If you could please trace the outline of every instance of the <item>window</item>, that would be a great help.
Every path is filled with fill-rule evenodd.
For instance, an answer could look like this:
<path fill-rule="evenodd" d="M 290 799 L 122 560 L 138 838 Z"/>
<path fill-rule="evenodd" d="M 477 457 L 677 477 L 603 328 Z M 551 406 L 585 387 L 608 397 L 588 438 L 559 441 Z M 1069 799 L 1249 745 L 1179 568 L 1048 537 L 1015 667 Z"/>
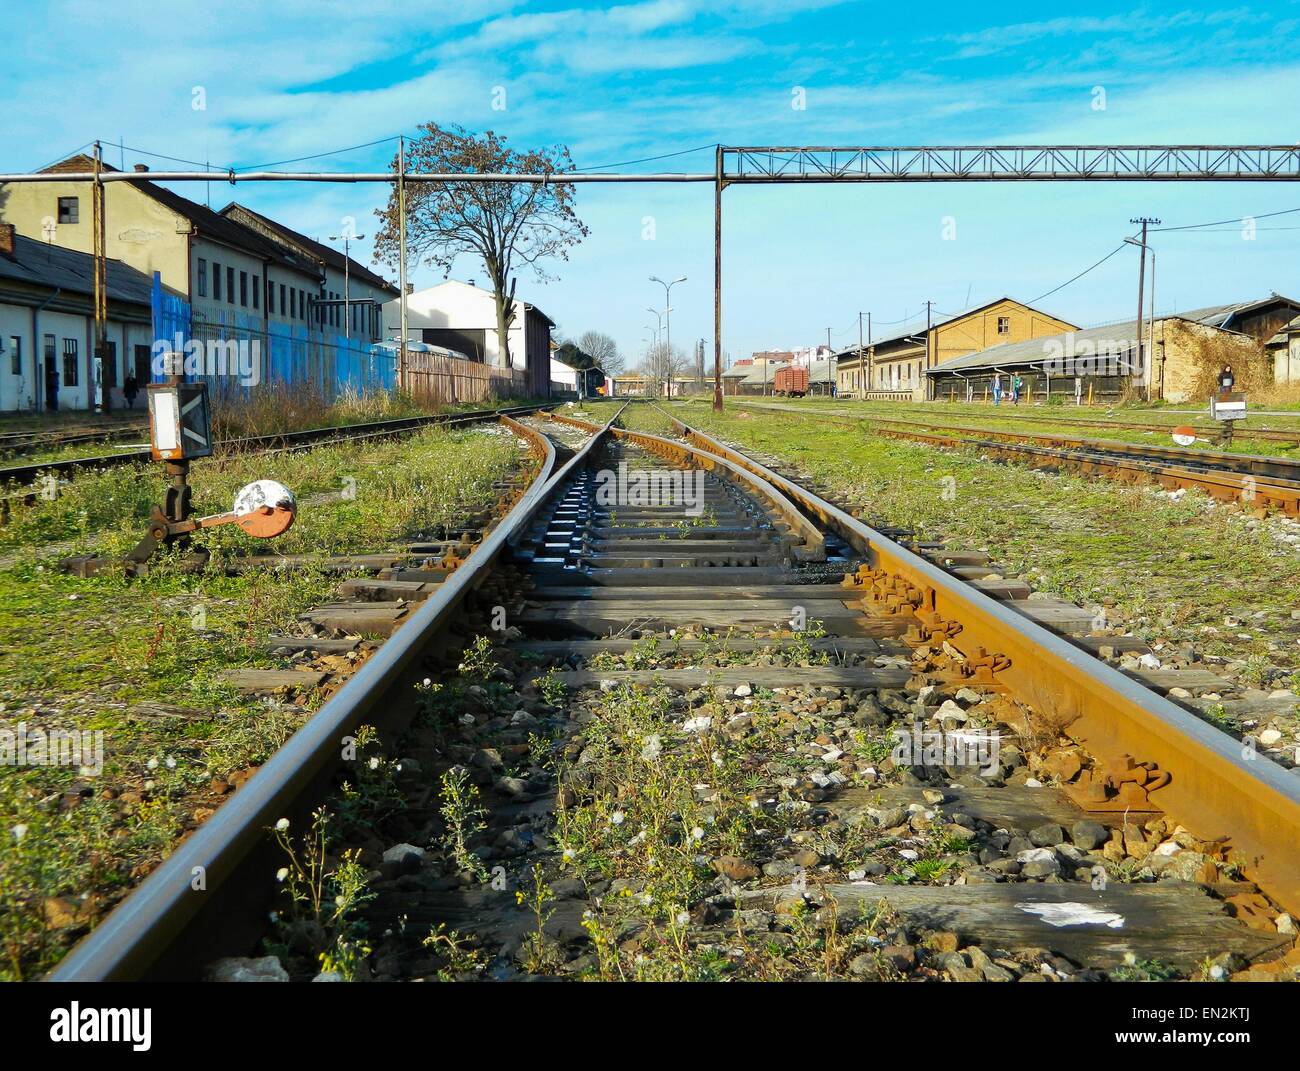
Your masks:
<path fill-rule="evenodd" d="M 1011 330 L 1010 325 L 1010 320 L 1009 316 L 999 316 L 997 322 L 997 333 L 1000 335 L 1009 335 Z"/>
<path fill-rule="evenodd" d="M 299 289 L 298 294 L 298 300 L 300 316 L 304 321 L 308 320 L 308 309 L 307 296 L 304 290 Z"/>
<path fill-rule="evenodd" d="M 248 273 L 245 271 L 240 271 L 239 279 L 240 306 L 248 307 Z"/>
<path fill-rule="evenodd" d="M 232 266 L 228 266 L 226 270 L 226 284 L 227 302 L 232 305 L 235 304 L 235 270 Z"/>
<path fill-rule="evenodd" d="M 15 376 L 20 376 L 23 374 L 22 363 L 22 342 L 21 337 L 15 335 L 9 337 L 9 350 L 10 356 L 11 374 Z"/>
<path fill-rule="evenodd" d="M 78 357 L 78 340 L 73 338 L 63 338 L 63 378 L 62 387 L 72 387 L 77 385 L 79 380 Z"/>
<path fill-rule="evenodd" d="M 60 197 L 57 201 L 57 222 L 61 224 L 77 224 L 79 220 L 79 197 Z"/>
<path fill-rule="evenodd" d="M 284 316 L 288 307 L 286 304 L 286 285 L 281 282 L 279 289 L 279 303 L 280 315 Z"/>
<path fill-rule="evenodd" d="M 297 315 L 296 306 L 296 290 L 290 288 L 289 293 L 290 305 L 289 303 L 290 317 L 295 319 Z M 282 288 L 281 301 L 283 306 L 283 286 Z"/>
<path fill-rule="evenodd" d="M 214 261 L 213 264 L 213 299 L 220 301 L 222 298 L 222 272 L 221 265 Z"/>
<path fill-rule="evenodd" d="M 255 274 L 252 278 L 252 302 L 254 310 L 259 308 L 260 294 L 260 278 Z"/>
<path fill-rule="evenodd" d="M 197 296 L 203 297 L 207 297 L 207 261 L 203 258 L 197 258 L 196 289 Z"/>
<path fill-rule="evenodd" d="M 56 360 L 56 337 L 52 334 L 46 334 L 44 337 L 44 355 L 47 367 L 52 367 Z"/>
<path fill-rule="evenodd" d="M 268 313 L 274 313 L 275 309 L 275 286 L 268 278 L 266 281 L 266 308 Z"/>

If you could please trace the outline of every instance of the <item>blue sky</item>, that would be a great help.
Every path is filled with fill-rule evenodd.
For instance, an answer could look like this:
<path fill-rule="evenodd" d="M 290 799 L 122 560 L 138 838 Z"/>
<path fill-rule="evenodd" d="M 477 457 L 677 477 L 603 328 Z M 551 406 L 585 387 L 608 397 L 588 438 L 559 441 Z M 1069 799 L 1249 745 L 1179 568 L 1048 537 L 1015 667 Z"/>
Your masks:
<path fill-rule="evenodd" d="M 1039 4 L 883 4 L 826 0 L 648 0 L 612 6 L 473 0 L 434 4 L 309 2 L 172 4 L 79 1 L 5 6 L 0 27 L 10 61 L 0 68 L 0 170 L 33 170 L 93 140 L 125 143 L 124 161 L 173 166 L 140 150 L 240 169 L 396 136 L 430 120 L 504 132 L 518 147 L 564 142 L 580 167 L 640 159 L 714 144 L 823 144 L 1296 142 L 1300 75 L 1300 3 L 1284 0 L 1265 9 L 1096 2 L 1066 14 Z M 1234 184 L 1034 184 L 733 188 L 725 193 L 724 346 L 733 355 L 826 341 L 856 342 L 858 311 L 872 311 L 878 334 L 899 329 L 931 300 L 945 313 L 1008 294 L 1026 301 L 1050 290 L 1114 249 L 1140 214 L 1177 226 L 1300 208 L 1300 185 Z M 673 290 L 673 340 L 712 339 L 712 193 L 709 187 L 582 187 L 577 204 L 593 233 L 546 286 L 521 277 L 518 291 L 548 312 L 566 333 L 605 329 L 634 359 L 663 292 L 648 276 L 689 277 Z M 1175 310 L 1281 292 L 1300 298 L 1300 213 L 1261 220 L 1254 241 L 1243 240 L 1238 226 L 1158 234 L 1157 308 Z M 211 184 L 212 206 L 237 198 L 317 238 L 336 232 L 344 216 L 356 216 L 364 233 L 385 192 L 378 187 Z M 1082 326 L 1133 315 L 1137 253 L 1127 250 L 1041 305 Z M 382 168 L 393 149 L 388 143 L 295 166 L 333 170 Z M 708 170 L 713 150 L 705 149 L 634 169 Z M 466 260 L 452 277 L 482 279 L 482 268 Z M 204 87 L 206 110 L 192 108 L 195 86 Z M 505 87 L 505 110 L 493 110 L 495 87 Z M 945 217 L 956 220 L 956 239 L 942 237 Z M 191 185 L 180 192 L 203 201 L 209 191 Z M 442 278 L 427 270 L 414 275 L 419 286 Z M 795 88 L 805 91 L 806 108 L 791 107 Z M 643 238 L 645 217 L 654 218 L 654 240 Z"/>

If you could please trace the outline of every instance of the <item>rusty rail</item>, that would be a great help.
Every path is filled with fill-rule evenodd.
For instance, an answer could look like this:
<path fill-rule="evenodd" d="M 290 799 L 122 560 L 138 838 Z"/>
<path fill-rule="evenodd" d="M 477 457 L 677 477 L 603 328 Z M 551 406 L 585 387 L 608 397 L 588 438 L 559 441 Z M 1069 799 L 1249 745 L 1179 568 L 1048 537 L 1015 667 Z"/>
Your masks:
<path fill-rule="evenodd" d="M 319 793 L 326 776 L 340 763 L 341 741 L 380 708 L 381 699 L 407 674 L 426 645 L 444 627 L 466 596 L 482 581 L 498 557 L 575 466 L 583 464 L 603 429 L 558 470 L 551 442 L 534 429 L 517 426 L 541 461 L 537 477 L 473 552 L 341 688 L 207 822 L 185 840 L 60 963 L 48 977 L 53 981 L 103 981 L 192 976 L 193 949 L 183 947 L 182 937 L 212 931 L 246 918 L 256 897 L 240 895 L 238 879 L 255 850 L 265 845 L 267 828 L 290 811 L 301 810 L 303 799 Z"/>
<path fill-rule="evenodd" d="M 1078 648 L 882 535 L 846 512 L 741 453 L 669 416 L 680 435 L 695 446 L 733 461 L 774 485 L 863 555 L 868 573 L 875 573 L 900 596 L 923 627 L 935 629 L 979 671 L 988 673 L 1036 711 L 1047 715 L 1100 762 L 1118 768 L 1138 762 L 1151 765 L 1151 802 L 1205 841 L 1228 837 L 1231 858 L 1293 915 L 1300 907 L 1300 778 Z"/>

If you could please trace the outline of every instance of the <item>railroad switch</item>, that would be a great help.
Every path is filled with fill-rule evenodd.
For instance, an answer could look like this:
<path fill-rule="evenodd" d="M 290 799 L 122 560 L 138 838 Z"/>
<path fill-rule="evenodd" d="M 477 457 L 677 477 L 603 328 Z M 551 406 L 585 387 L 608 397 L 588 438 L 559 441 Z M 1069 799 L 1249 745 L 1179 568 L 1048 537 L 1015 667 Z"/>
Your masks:
<path fill-rule="evenodd" d="M 1138 762 L 1130 755 L 1125 754 L 1102 760 L 1100 764 L 1082 772 L 1077 780 L 1064 786 L 1068 794 L 1085 810 L 1105 812 L 1157 812 L 1162 810 L 1148 795 L 1170 783 L 1171 775 L 1151 762 Z"/>

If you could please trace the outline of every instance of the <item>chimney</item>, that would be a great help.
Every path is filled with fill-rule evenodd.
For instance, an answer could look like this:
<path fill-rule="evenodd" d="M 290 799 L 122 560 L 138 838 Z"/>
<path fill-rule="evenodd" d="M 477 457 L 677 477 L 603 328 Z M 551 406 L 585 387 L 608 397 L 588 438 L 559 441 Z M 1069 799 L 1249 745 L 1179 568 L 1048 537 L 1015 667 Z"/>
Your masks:
<path fill-rule="evenodd" d="M 7 223 L 0 223 L 0 254 L 12 256 L 14 253 L 15 225 Z"/>
<path fill-rule="evenodd" d="M 137 173 L 146 173 L 150 170 L 148 165 L 143 163 L 135 163 L 133 166 L 133 170 Z"/>

